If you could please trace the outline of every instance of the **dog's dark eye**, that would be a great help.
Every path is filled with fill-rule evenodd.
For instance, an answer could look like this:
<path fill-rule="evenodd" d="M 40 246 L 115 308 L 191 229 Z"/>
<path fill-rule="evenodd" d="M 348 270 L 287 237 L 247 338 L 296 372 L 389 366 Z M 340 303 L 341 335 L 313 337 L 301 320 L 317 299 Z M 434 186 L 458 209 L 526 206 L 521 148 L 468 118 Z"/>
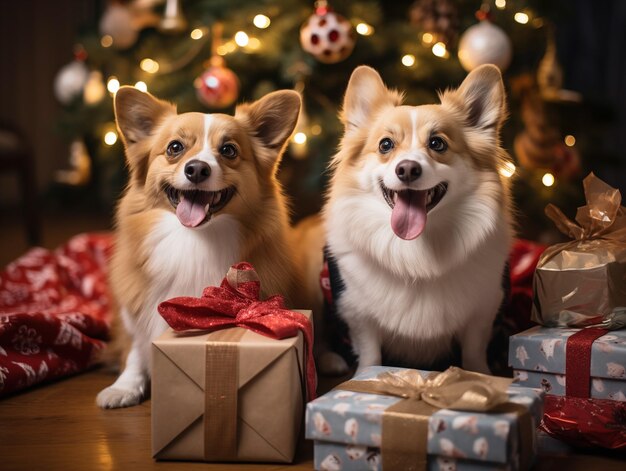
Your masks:
<path fill-rule="evenodd" d="M 379 151 L 383 154 L 385 154 L 391 151 L 394 147 L 394 142 L 389 138 L 383 138 L 379 143 Z"/>
<path fill-rule="evenodd" d="M 167 147 L 167 155 L 173 157 L 180 155 L 184 150 L 184 146 L 180 141 L 174 140 L 169 143 Z"/>
<path fill-rule="evenodd" d="M 432 150 L 436 152 L 441 153 L 447 150 L 448 146 L 446 141 L 442 138 L 437 136 L 434 136 L 429 139 L 428 147 Z"/>
<path fill-rule="evenodd" d="M 219 150 L 220 154 L 224 157 L 229 159 L 233 159 L 238 156 L 237 155 L 237 148 L 232 144 L 224 144 Z"/>

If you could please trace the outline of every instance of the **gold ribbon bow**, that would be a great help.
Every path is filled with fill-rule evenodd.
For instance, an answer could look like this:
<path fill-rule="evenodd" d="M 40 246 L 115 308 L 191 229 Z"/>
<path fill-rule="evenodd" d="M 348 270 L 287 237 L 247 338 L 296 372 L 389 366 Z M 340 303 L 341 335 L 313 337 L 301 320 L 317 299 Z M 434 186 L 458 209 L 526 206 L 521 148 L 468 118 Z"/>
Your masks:
<path fill-rule="evenodd" d="M 417 370 L 407 370 L 385 372 L 370 380 L 350 380 L 339 385 L 336 389 L 365 393 L 396 396 L 404 399 L 387 408 L 383 413 L 381 450 L 384 469 L 399 470 L 424 470 L 427 466 L 427 442 L 429 417 L 435 412 L 441 409 L 484 412 L 489 411 L 501 413 L 517 413 L 520 421 L 520 447 L 521 469 L 526 469 L 531 452 L 533 430 L 531 417 L 527 409 L 519 404 L 510 403 L 507 389 L 513 379 L 498 377 L 467 371 L 457 367 L 451 367 L 442 373 L 434 372 L 424 379 Z"/>
<path fill-rule="evenodd" d="M 441 373 L 432 372 L 427 378 L 423 378 L 417 370 L 404 370 L 397 372 L 384 372 L 373 380 L 358 381 L 352 380 L 342 384 L 339 388 L 353 390 L 358 387 L 362 392 L 389 395 L 415 400 L 421 400 L 434 407 L 468 411 L 487 411 L 497 406 L 508 402 L 507 388 L 514 381 L 509 378 L 496 377 L 467 371 L 457 367 L 452 367 Z"/>
<path fill-rule="evenodd" d="M 598 178 L 591 172 L 583 181 L 584 191 L 587 205 L 578 208 L 574 222 L 565 216 L 562 211 L 552 204 L 546 206 L 545 213 L 555 224 L 558 229 L 564 234 L 575 240 L 583 240 L 599 238 L 626 240 L 626 208 L 621 206 L 621 195 L 620 191 L 610 186 Z"/>

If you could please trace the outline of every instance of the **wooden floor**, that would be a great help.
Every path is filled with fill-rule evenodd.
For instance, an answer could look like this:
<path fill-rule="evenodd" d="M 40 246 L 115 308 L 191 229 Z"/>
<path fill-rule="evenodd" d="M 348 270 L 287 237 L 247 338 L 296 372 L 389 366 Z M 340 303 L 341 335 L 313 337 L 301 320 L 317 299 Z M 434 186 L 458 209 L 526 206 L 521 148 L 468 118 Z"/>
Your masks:
<path fill-rule="evenodd" d="M 213 464 L 195 463 L 155 462 L 151 457 L 150 401 L 133 408 L 104 411 L 95 406 L 95 395 L 103 388 L 111 384 L 115 378 L 99 369 L 78 376 L 34 389 L 0 401 L 0 471 L 15 470 L 168 470 L 308 470 L 312 469 L 312 444 L 306 440 L 302 442 L 294 465 Z M 103 230 L 110 228 L 110 218 L 100 215 L 87 216 L 70 214 L 43 217 L 43 247 L 55 248 L 77 232 Z M 555 470 L 564 471 L 626 470 L 626 461 L 615 456 L 609 457 L 603 451 L 596 454 L 578 454 L 567 457 L 541 457 L 536 469 L 543 471 Z M 3 266 L 28 250 L 18 218 L 2 220 L 0 235 L 0 266 Z M 323 391 L 332 387 L 333 380 L 321 378 L 320 385 Z"/>
<path fill-rule="evenodd" d="M 111 383 L 114 377 L 100 370 L 96 370 L 32 390 L 0 401 L 0 470 L 191 470 L 199 469 L 208 470 L 312 470 L 312 445 L 307 441 L 302 443 L 294 465 L 215 464 L 168 462 L 156 462 L 151 458 L 150 443 L 150 401 L 131 408 L 104 411 L 98 408 L 94 401 L 97 392 Z M 581 455 L 566 457 L 542 457 L 536 469 L 542 470 L 585 471 L 626 469 L 626 462 L 616 457 Z"/>

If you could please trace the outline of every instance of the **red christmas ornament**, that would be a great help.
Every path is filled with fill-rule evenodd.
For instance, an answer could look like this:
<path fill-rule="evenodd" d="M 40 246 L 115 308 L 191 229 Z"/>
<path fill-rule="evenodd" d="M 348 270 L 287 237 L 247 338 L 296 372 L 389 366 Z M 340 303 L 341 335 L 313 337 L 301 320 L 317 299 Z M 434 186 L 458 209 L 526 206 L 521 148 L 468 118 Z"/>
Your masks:
<path fill-rule="evenodd" d="M 219 61 L 212 60 L 211 65 L 194 83 L 198 100 L 206 106 L 210 108 L 224 108 L 230 106 L 237 100 L 239 93 L 239 82 L 235 73 L 224 65 L 220 57 Z"/>
<path fill-rule="evenodd" d="M 316 2 L 316 10 L 302 26 L 300 32 L 300 40 L 302 48 L 307 52 L 311 54 L 319 61 L 325 63 L 337 63 L 347 58 L 354 48 L 356 37 L 351 24 L 346 18 L 332 11 L 325 1 Z"/>

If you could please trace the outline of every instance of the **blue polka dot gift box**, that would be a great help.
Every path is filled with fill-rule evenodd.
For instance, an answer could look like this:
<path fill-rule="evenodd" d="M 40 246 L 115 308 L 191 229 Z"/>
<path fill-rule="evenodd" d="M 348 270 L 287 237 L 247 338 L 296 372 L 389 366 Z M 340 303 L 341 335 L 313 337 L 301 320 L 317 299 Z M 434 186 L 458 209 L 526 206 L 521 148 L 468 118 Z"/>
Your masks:
<path fill-rule="evenodd" d="M 543 390 L 511 385 L 512 380 L 469 372 L 453 367 L 442 373 L 391 367 L 377 367 L 365 368 L 351 380 L 307 404 L 305 437 L 314 441 L 314 462 L 316 470 L 500 470 L 526 470 L 533 464 L 536 453 L 536 428 L 543 413 Z"/>

